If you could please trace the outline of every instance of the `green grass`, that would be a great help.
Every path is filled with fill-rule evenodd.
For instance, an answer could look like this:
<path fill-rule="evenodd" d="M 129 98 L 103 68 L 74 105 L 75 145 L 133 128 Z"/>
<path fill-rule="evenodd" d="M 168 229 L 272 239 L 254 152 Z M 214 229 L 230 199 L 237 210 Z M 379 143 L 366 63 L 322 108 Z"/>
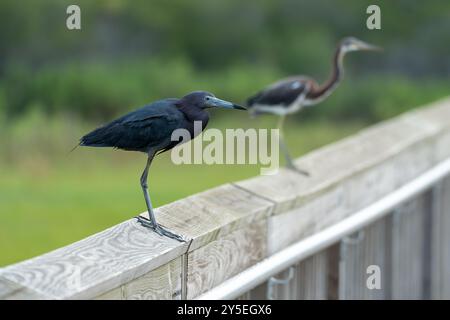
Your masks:
<path fill-rule="evenodd" d="M 139 177 L 145 164 L 145 155 L 108 149 L 80 148 L 69 154 L 68 152 L 79 134 L 86 131 L 87 125 L 79 126 L 72 123 L 73 131 L 62 130 L 66 125 L 59 120 L 49 121 L 49 126 L 42 126 L 40 119 L 27 122 L 26 126 L 29 130 L 19 130 L 20 124 L 13 127 L 17 130 L 1 142 L 8 154 L 0 155 L 0 266 L 16 262 L 51 250 L 78 240 L 125 220 L 145 210 L 145 205 L 139 184 Z M 255 165 L 173 165 L 168 154 L 164 154 L 155 160 L 150 172 L 149 185 L 154 205 L 159 206 L 221 184 L 254 176 L 259 173 L 259 167 Z M 316 121 L 299 122 L 287 121 L 286 132 L 288 143 L 295 156 L 299 155 L 353 133 L 363 127 L 363 123 L 335 123 Z M 276 118 L 266 117 L 252 121 L 243 118 L 236 122 L 235 118 L 227 117 L 217 121 L 211 120 L 209 127 L 227 128 L 238 127 L 264 127 L 276 123 Z M 21 148 L 14 148 L 14 140 L 21 138 Z M 52 131 L 61 132 L 59 136 L 52 135 Z"/>

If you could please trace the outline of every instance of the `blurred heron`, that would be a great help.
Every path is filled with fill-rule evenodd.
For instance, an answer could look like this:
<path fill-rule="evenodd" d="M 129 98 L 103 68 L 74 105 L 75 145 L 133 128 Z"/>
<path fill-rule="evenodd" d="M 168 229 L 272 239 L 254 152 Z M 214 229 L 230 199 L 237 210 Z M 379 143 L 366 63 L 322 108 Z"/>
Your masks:
<path fill-rule="evenodd" d="M 280 145 L 285 156 L 287 167 L 305 175 L 309 174 L 295 167 L 295 166 L 283 138 L 283 134 L 282 129 L 284 121 L 286 115 L 301 111 L 303 107 L 315 105 L 327 98 L 336 88 L 343 78 L 344 71 L 343 66 L 343 59 L 346 53 L 353 51 L 372 50 L 380 50 L 380 48 L 367 43 L 352 37 L 347 37 L 340 41 L 336 49 L 333 59 L 333 67 L 330 78 L 324 84 L 320 85 L 314 80 L 305 76 L 294 76 L 280 80 L 261 91 L 247 100 L 247 105 L 250 112 L 253 115 L 264 113 L 269 113 L 281 116 L 277 127 L 280 129 Z"/>
<path fill-rule="evenodd" d="M 148 191 L 147 179 L 149 168 L 155 155 L 171 149 L 183 141 L 171 141 L 172 132 L 177 129 L 186 129 L 192 138 L 201 132 L 194 132 L 194 121 L 201 121 L 203 131 L 209 121 L 209 116 L 205 109 L 215 107 L 230 109 L 246 109 L 238 105 L 217 98 L 211 93 L 200 91 L 195 91 L 179 99 L 171 98 L 157 101 L 138 109 L 92 131 L 80 139 L 79 146 L 102 147 L 111 147 L 131 151 L 143 152 L 147 154 L 147 163 L 140 179 L 140 183 L 143 191 L 149 216 L 148 219 L 141 216 L 136 217 L 143 226 L 151 228 L 160 235 L 164 235 L 179 241 L 184 241 L 182 237 L 169 231 L 157 223 Z"/>

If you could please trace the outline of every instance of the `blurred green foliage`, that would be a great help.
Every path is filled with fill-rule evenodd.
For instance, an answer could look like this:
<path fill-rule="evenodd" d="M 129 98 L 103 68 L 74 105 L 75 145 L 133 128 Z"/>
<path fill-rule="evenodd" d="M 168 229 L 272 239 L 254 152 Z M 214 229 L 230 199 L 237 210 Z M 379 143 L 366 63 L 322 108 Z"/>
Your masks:
<path fill-rule="evenodd" d="M 306 116 L 329 117 L 333 119 L 361 118 L 371 121 L 378 121 L 435 98 L 446 95 L 448 91 L 450 67 L 450 48 L 446 43 L 450 36 L 450 2 L 438 0 L 424 2 L 417 0 L 377 1 L 359 0 L 247 0 L 208 0 L 134 0 L 77 1 L 82 13 L 82 30 L 70 31 L 65 28 L 66 8 L 73 1 L 63 0 L 27 0 L 18 5 L 17 0 L 1 0 L 0 5 L 0 114 L 16 117 L 37 106 L 50 113 L 62 111 L 91 118 L 108 119 L 112 116 L 158 98 L 178 96 L 195 89 L 208 90 L 226 98 L 241 101 L 261 88 L 281 77 L 301 73 L 310 75 L 322 82 L 327 77 L 334 48 L 339 39 L 350 34 L 385 47 L 384 54 L 357 53 L 346 58 L 347 79 L 339 90 L 324 105 Z M 369 4 L 379 4 L 382 12 L 382 30 L 370 31 L 365 26 L 367 16 L 366 9 Z"/>

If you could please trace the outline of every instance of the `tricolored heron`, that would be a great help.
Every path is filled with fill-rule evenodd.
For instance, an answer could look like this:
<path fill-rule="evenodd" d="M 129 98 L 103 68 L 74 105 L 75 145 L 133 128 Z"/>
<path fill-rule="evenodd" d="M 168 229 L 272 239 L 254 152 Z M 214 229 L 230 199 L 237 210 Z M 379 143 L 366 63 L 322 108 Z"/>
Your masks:
<path fill-rule="evenodd" d="M 279 81 L 269 86 L 247 100 L 248 109 L 252 115 L 267 113 L 275 114 L 280 116 L 278 127 L 280 130 L 280 144 L 285 156 L 287 167 L 305 175 L 309 174 L 295 167 L 295 166 L 283 138 L 282 128 L 284 121 L 286 115 L 300 111 L 305 107 L 314 105 L 319 103 L 328 97 L 336 88 L 343 78 L 344 71 L 343 66 L 343 59 L 346 53 L 353 51 L 372 50 L 380 50 L 380 48 L 362 41 L 353 37 L 347 37 L 340 41 L 336 49 L 333 59 L 333 69 L 330 78 L 323 85 L 318 85 L 316 81 L 308 77 L 302 76 L 293 76 Z"/>
<path fill-rule="evenodd" d="M 205 109 L 213 107 L 218 107 L 230 109 L 246 109 L 238 105 L 217 98 L 211 93 L 200 91 L 195 91 L 179 99 L 171 98 L 157 101 L 125 115 L 107 124 L 92 131 L 81 138 L 79 145 L 95 147 L 111 147 L 131 151 L 139 151 L 148 154 L 147 163 L 140 179 L 140 183 L 143 191 L 149 216 L 149 219 L 139 216 L 137 218 L 139 223 L 152 229 L 160 235 L 164 235 L 179 241 L 184 241 L 182 237 L 169 231 L 157 223 L 155 217 L 148 189 L 147 179 L 149 168 L 155 155 L 171 149 L 183 141 L 171 141 L 172 132 L 177 129 L 187 129 L 192 139 L 198 132 L 194 132 L 194 121 L 202 121 L 202 130 L 204 130 L 209 120 L 209 116 Z"/>

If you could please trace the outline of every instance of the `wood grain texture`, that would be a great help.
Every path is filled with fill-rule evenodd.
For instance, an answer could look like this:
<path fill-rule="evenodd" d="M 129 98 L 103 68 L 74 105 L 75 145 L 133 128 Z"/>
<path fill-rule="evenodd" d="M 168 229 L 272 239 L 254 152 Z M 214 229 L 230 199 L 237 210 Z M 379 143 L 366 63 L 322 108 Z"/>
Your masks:
<path fill-rule="evenodd" d="M 216 286 L 225 280 L 235 275 L 263 259 L 267 255 L 266 244 L 266 219 L 262 220 L 255 220 L 251 222 L 246 226 L 209 243 L 201 248 L 192 251 L 188 254 L 187 295 L 187 299 L 192 299 L 204 292 Z"/>
<path fill-rule="evenodd" d="M 431 229 L 432 235 L 432 257 L 431 280 L 431 299 L 450 299 L 450 252 L 449 248 L 450 242 L 450 214 L 450 177 L 448 177 L 432 190 L 433 204 L 433 212 Z"/>
<path fill-rule="evenodd" d="M 264 282 L 264 283 L 258 286 L 251 290 L 247 293 L 240 297 L 241 300 L 266 300 L 267 298 L 267 282 Z"/>
<path fill-rule="evenodd" d="M 338 243 L 333 245 L 327 249 L 327 267 L 328 271 L 327 286 L 328 291 L 327 294 L 327 299 L 332 300 L 337 300 L 339 297 L 339 271 L 340 249 L 340 243 Z"/>
<path fill-rule="evenodd" d="M 150 271 L 170 261 L 184 253 L 187 248 L 187 244 L 181 244 L 174 240 L 159 236 L 143 227 L 141 227 L 134 219 L 125 222 L 73 244 L 43 255 L 2 269 L 0 275 L 4 278 L 55 299 L 70 299 L 91 298 L 117 287 Z"/>
<path fill-rule="evenodd" d="M 339 299 L 346 300 L 362 299 L 369 300 L 376 300 L 389 299 L 391 290 L 390 273 L 390 228 L 390 218 L 384 218 L 375 222 L 363 230 L 349 237 L 343 239 L 340 244 L 339 281 Z M 369 289 L 366 282 L 370 274 L 367 273 L 367 268 L 373 265 L 379 267 L 381 280 L 381 289 Z"/>
<path fill-rule="evenodd" d="M 237 230 L 242 228 L 255 221 L 264 219 L 271 214 L 274 204 L 237 187 L 229 184 L 226 184 L 172 203 L 157 209 L 157 219 L 163 225 L 168 227 L 173 231 L 192 241 L 188 250 L 192 251 L 198 248 Z M 141 215 L 147 216 L 146 212 Z"/>
<path fill-rule="evenodd" d="M 391 258 L 392 262 L 392 267 L 391 284 L 392 288 L 391 299 L 424 299 L 428 297 L 425 294 L 425 282 L 426 276 L 425 261 L 426 254 L 425 227 L 426 225 L 425 220 L 426 216 L 429 212 L 428 202 L 426 200 L 426 195 L 422 195 L 401 206 L 393 212 L 392 223 L 392 254 Z"/>
<path fill-rule="evenodd" d="M 441 216 L 440 225 L 442 229 L 441 234 L 440 242 L 441 262 L 442 260 L 441 267 L 440 280 L 441 285 L 439 299 L 450 299 L 450 252 L 449 248 L 450 242 L 450 232 L 447 231 L 450 230 L 450 177 L 447 177 L 443 183 L 442 189 L 441 208 Z"/>
<path fill-rule="evenodd" d="M 10 281 L 1 277 L 0 278 L 0 299 L 4 298 L 22 289 L 22 287 L 21 286 Z"/>
<path fill-rule="evenodd" d="M 95 299 L 104 300 L 175 300 L 179 300 L 181 297 L 181 289 L 182 267 L 181 258 L 177 258 L 172 261 L 152 271 L 117 288 L 99 296 Z"/>
<path fill-rule="evenodd" d="M 28 288 L 26 288 L 16 283 L 10 281 L 0 276 L 0 300 L 44 300 L 49 298 L 44 295 L 40 294 Z"/>
<path fill-rule="evenodd" d="M 328 298 L 328 264 L 329 266 L 328 257 L 328 252 L 325 250 L 303 261 L 298 264 L 294 281 L 295 285 L 292 289 L 298 300 L 323 300 Z"/>
<path fill-rule="evenodd" d="M 292 279 L 286 284 L 277 284 L 273 285 L 273 299 L 280 300 L 320 300 L 327 299 L 328 295 L 328 254 L 326 250 L 318 253 L 295 265 Z M 275 276 L 278 279 L 288 279 L 289 273 L 289 269 Z"/>

